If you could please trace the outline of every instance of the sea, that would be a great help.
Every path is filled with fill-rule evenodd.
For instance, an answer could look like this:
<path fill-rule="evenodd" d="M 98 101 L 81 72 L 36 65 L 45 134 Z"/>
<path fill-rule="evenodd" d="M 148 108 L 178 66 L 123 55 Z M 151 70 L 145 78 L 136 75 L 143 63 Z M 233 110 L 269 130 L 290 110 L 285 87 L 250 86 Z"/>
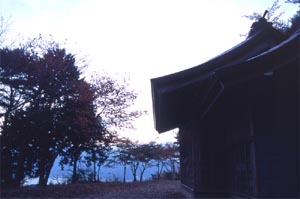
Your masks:
<path fill-rule="evenodd" d="M 55 161 L 50 173 L 50 175 L 48 181 L 48 185 L 63 184 L 67 184 L 69 181 L 71 177 L 72 173 L 72 168 L 73 167 L 64 165 L 64 166 L 63 170 L 59 164 L 60 157 L 58 157 Z M 115 166 L 111 168 L 103 166 L 101 168 L 99 178 L 100 176 L 100 181 L 105 182 L 122 182 L 123 180 L 123 175 L 124 169 L 122 165 L 115 165 Z M 157 166 L 153 166 L 146 169 L 143 175 L 143 181 L 152 179 L 152 175 L 155 175 L 157 172 Z M 38 182 L 38 178 L 27 178 L 24 182 L 23 186 L 33 186 L 37 184 Z M 126 177 L 125 175 L 126 182 L 132 182 L 133 180 L 133 176 L 129 165 L 127 165 L 126 168 Z M 87 167 L 83 162 L 79 162 L 78 165 L 78 170 L 92 171 L 92 167 Z M 138 168 L 137 175 L 137 179 L 139 182 L 140 178 L 140 168 Z M 96 166 L 96 170 L 98 169 Z"/>

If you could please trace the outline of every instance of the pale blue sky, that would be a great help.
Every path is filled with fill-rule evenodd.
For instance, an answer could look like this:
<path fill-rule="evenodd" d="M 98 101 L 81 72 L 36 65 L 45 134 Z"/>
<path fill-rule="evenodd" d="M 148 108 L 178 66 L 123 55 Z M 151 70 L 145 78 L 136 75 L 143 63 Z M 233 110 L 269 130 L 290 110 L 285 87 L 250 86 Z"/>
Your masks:
<path fill-rule="evenodd" d="M 14 39 L 20 36 L 25 38 L 51 34 L 56 41 L 62 42 L 67 39 L 67 48 L 81 57 L 87 56 L 89 67 L 86 72 L 87 76 L 94 71 L 99 72 L 104 71 L 113 75 L 117 73 L 121 75 L 129 74 L 131 79 L 131 87 L 140 93 L 135 107 L 142 109 L 146 109 L 150 111 L 149 115 L 139 119 L 135 124 L 137 131 L 123 132 L 123 135 L 142 141 L 148 141 L 156 139 L 160 141 L 172 140 L 173 134 L 158 135 L 153 126 L 151 103 L 150 78 L 156 77 L 179 71 L 200 64 L 239 43 L 244 39 L 239 35 L 248 32 L 252 22 L 240 16 L 254 12 L 263 12 L 275 1 L 271 0 L 153 0 L 111 0 L 107 1 L 101 0 L 0 0 L 0 15 L 13 21 L 7 38 Z M 282 10 L 286 12 L 286 17 L 290 17 L 296 11 L 296 6 L 286 4 L 281 0 Z"/>

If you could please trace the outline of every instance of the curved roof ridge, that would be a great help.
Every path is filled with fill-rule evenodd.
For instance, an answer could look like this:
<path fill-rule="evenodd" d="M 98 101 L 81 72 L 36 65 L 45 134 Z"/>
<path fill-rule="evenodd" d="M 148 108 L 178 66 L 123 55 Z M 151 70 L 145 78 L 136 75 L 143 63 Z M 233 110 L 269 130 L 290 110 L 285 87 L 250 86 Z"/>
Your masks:
<path fill-rule="evenodd" d="M 260 30 L 250 37 L 249 37 L 244 41 L 236 45 L 228 50 L 213 58 L 203 63 L 190 68 L 164 76 L 159 77 L 151 79 L 151 82 L 155 84 L 160 84 L 171 83 L 174 81 L 178 82 L 179 81 L 184 81 L 185 78 L 192 78 L 199 75 L 199 73 L 204 73 L 213 70 L 222 65 L 226 65 L 241 62 L 246 60 L 251 57 L 256 55 L 276 45 L 282 41 L 284 37 L 280 32 L 273 28 L 268 28 Z M 257 46 L 260 44 L 262 46 Z"/>

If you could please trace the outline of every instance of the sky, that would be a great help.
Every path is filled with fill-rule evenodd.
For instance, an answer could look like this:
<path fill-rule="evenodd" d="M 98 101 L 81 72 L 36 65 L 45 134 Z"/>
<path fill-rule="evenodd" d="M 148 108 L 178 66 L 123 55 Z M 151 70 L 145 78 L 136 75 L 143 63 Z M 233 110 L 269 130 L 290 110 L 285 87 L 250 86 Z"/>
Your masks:
<path fill-rule="evenodd" d="M 0 15 L 11 22 L 7 36 L 7 42 L 17 41 L 21 38 L 25 39 L 36 37 L 40 34 L 47 36 L 51 34 L 54 40 L 65 45 L 67 50 L 88 61 L 88 66 L 83 74 L 88 77 L 93 73 L 108 74 L 114 77 L 125 77 L 130 79 L 130 88 L 135 90 L 139 94 L 134 108 L 141 110 L 148 110 L 149 114 L 138 119 L 134 122 L 135 130 L 120 131 L 120 135 L 142 142 L 156 141 L 161 142 L 174 141 L 175 131 L 159 134 L 155 131 L 152 112 L 151 90 L 150 79 L 176 72 L 198 65 L 212 58 L 243 41 L 245 37 L 239 36 L 248 32 L 253 22 L 241 16 L 255 12 L 263 13 L 275 0 L 125 0 L 10 0 L 0 0 Z M 283 18 L 288 18 L 292 16 L 297 8 L 295 5 L 287 4 L 280 0 L 282 6 L 280 10 L 285 12 Z"/>

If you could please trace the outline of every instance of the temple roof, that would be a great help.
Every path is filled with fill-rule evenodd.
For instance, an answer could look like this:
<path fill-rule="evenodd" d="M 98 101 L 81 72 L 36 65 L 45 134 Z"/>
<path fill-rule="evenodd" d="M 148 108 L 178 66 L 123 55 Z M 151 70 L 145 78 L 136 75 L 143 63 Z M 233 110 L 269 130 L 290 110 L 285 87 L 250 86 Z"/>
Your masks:
<path fill-rule="evenodd" d="M 151 79 L 152 95 L 154 121 L 156 130 L 161 133 L 178 127 L 191 119 L 205 114 L 213 104 L 216 99 L 221 95 L 225 87 L 236 82 L 245 80 L 248 78 L 274 70 L 282 64 L 286 63 L 286 61 L 292 59 L 290 56 L 299 57 L 299 31 L 289 38 L 285 40 L 282 34 L 273 28 L 272 25 L 264 20 L 261 20 L 254 26 L 255 30 L 251 29 L 249 36 L 246 40 L 234 47 L 212 59 L 204 63 L 186 70 L 160 77 Z M 293 48 L 298 48 L 295 53 L 289 52 Z M 276 63 L 275 65 L 266 63 Z"/>

